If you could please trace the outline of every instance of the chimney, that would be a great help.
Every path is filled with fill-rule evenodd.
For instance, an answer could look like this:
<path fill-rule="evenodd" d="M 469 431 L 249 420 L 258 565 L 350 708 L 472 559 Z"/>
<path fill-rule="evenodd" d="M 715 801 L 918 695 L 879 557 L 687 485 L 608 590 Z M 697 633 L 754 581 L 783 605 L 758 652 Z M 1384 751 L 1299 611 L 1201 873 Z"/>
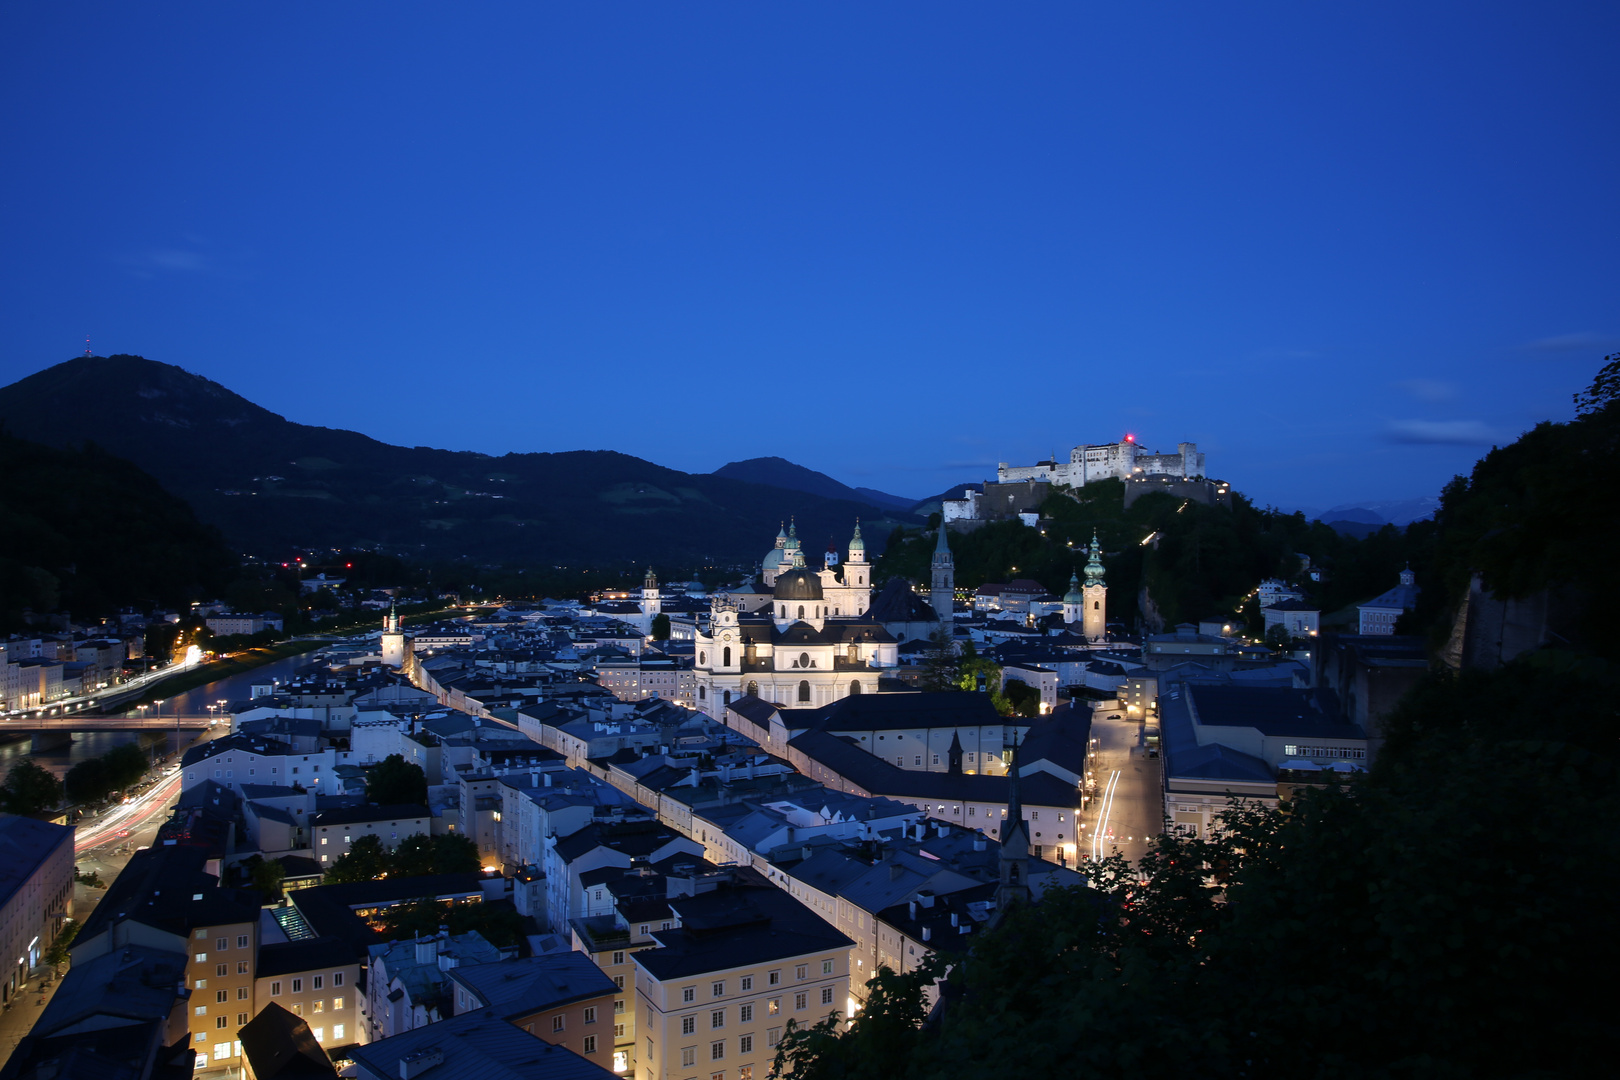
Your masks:
<path fill-rule="evenodd" d="M 418 964 L 435 964 L 438 956 L 439 946 L 439 940 L 437 937 L 415 940 L 415 959 Z"/>
<path fill-rule="evenodd" d="M 982 833 L 978 833 L 975 837 L 972 843 L 972 849 L 977 852 L 981 852 L 987 850 L 987 843 L 986 839 Z"/>
<path fill-rule="evenodd" d="M 922 939 L 925 943 L 931 940 L 931 928 L 925 925 L 922 929 Z"/>
<path fill-rule="evenodd" d="M 399 1062 L 400 1080 L 411 1080 L 444 1061 L 444 1055 L 442 1050 L 434 1048 L 424 1050 L 402 1057 Z"/>
<path fill-rule="evenodd" d="M 552 786 L 552 775 L 550 772 L 546 772 L 543 776 L 544 786 L 548 788 Z"/>

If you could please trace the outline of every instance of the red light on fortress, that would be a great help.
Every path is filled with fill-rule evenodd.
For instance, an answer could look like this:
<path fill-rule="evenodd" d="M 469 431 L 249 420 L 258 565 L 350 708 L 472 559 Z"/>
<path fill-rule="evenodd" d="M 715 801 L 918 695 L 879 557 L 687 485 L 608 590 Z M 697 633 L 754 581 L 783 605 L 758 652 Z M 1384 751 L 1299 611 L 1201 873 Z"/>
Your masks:
<path fill-rule="evenodd" d="M 1124 437 L 1124 441 L 1128 443 L 1134 443 L 1134 435 L 1130 434 L 1126 434 Z"/>

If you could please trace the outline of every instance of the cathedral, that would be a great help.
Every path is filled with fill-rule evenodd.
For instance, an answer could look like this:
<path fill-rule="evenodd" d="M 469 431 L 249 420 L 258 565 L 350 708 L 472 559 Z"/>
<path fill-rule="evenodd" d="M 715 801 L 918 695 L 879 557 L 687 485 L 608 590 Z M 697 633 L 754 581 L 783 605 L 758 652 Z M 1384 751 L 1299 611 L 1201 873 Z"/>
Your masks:
<path fill-rule="evenodd" d="M 695 669 L 698 708 L 715 715 L 733 700 L 747 693 L 788 708 L 816 708 L 853 694 L 878 693 L 880 675 L 899 664 L 896 639 L 869 614 L 872 594 L 871 573 L 858 523 L 841 566 L 807 567 L 795 526 L 782 530 L 762 564 L 758 583 L 713 597 L 708 630 L 695 637 Z"/>

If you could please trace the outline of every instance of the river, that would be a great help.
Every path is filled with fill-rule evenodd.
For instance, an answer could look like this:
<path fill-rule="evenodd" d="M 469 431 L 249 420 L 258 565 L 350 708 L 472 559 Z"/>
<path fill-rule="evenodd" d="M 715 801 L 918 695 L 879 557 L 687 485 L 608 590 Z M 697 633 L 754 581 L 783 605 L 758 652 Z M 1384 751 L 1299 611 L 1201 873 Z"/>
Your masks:
<path fill-rule="evenodd" d="M 102 755 L 118 745 L 136 742 L 155 757 L 168 757 L 208 733 L 197 731 L 186 731 L 175 733 L 101 731 L 75 734 L 69 749 L 30 755 L 31 740 L 23 740 L 0 745 L 0 777 L 17 761 L 30 756 L 40 765 L 60 777 L 79 762 Z M 172 698 L 163 699 L 160 712 L 165 715 L 206 715 L 209 705 L 246 700 L 252 697 L 252 686 L 286 681 L 299 669 L 316 662 L 319 651 L 280 660 L 206 684 Z"/>

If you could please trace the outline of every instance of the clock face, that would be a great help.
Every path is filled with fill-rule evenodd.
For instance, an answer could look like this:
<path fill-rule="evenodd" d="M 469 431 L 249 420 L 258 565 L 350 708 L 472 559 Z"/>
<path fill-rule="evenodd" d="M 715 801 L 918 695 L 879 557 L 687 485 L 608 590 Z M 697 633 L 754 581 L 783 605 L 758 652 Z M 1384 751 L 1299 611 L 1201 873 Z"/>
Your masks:
<path fill-rule="evenodd" d="M 732 636 L 729 632 L 722 635 L 722 640 L 725 642 L 729 642 L 732 640 Z"/>

